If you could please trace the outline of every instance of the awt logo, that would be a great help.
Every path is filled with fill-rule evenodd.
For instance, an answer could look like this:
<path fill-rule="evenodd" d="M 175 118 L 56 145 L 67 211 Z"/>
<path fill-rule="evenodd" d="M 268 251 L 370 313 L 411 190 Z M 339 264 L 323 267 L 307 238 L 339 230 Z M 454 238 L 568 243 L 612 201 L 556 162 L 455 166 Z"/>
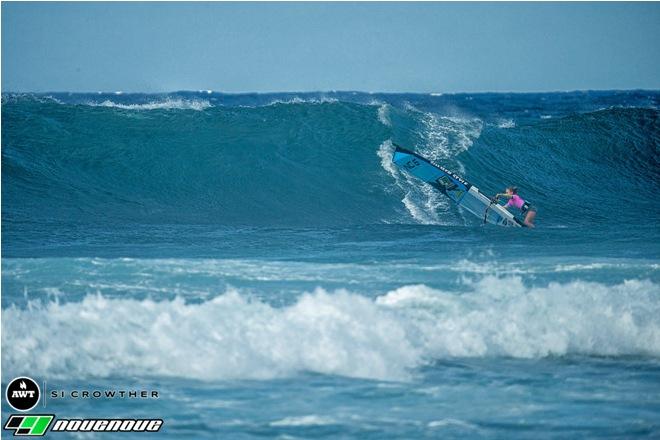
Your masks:
<path fill-rule="evenodd" d="M 38 404 L 40 397 L 40 390 L 38 384 L 32 379 L 28 377 L 19 377 L 12 380 L 7 387 L 6 392 L 6 398 L 9 405 L 16 410 L 21 411 L 28 411 L 33 408 Z"/>

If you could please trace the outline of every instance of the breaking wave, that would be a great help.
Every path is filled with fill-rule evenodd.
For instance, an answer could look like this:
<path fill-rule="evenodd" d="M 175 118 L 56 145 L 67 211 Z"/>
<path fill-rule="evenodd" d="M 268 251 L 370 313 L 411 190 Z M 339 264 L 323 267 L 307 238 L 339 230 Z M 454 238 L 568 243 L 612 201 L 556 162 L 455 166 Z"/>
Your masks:
<path fill-rule="evenodd" d="M 392 142 L 400 143 L 459 173 L 489 195 L 512 183 L 540 209 L 539 220 L 546 224 L 590 225 L 610 219 L 615 211 L 619 222 L 637 223 L 660 217 L 655 195 L 660 187 L 660 125 L 656 108 L 615 108 L 539 119 L 545 112 L 520 123 L 514 116 L 486 115 L 483 109 L 459 108 L 455 103 L 431 109 L 424 99 L 463 99 L 459 97 L 409 97 L 360 95 L 355 93 L 262 95 L 254 94 L 238 98 L 204 93 L 167 96 L 58 96 L 3 95 L 2 184 L 3 206 L 3 219 L 18 222 L 30 220 L 81 222 L 197 223 L 225 225 L 335 226 L 355 224 L 404 223 L 463 225 L 474 219 L 466 218 L 439 193 L 388 164 Z M 622 210 L 632 197 L 636 208 Z M 484 97 L 476 97 L 486 105 L 495 106 Z"/>
<path fill-rule="evenodd" d="M 634 280 L 611 286 L 593 282 L 550 283 L 544 287 L 527 287 L 519 277 L 485 277 L 477 281 L 466 281 L 469 291 L 461 293 L 434 289 L 424 285 L 404 286 L 373 299 L 342 290 L 331 292 L 321 289 L 301 295 L 293 304 L 277 308 L 234 289 L 212 299 L 194 304 L 179 298 L 168 300 L 106 298 L 101 295 L 89 295 L 80 302 L 32 302 L 25 309 L 13 306 L 2 310 L 2 358 L 4 374 L 17 375 L 25 372 L 50 377 L 106 377 L 114 375 L 171 376 L 208 380 L 227 379 L 267 379 L 309 372 L 385 380 L 408 380 L 416 369 L 440 359 L 459 357 L 496 357 L 535 358 L 571 355 L 602 356 L 660 356 L 660 286 L 648 280 Z"/>

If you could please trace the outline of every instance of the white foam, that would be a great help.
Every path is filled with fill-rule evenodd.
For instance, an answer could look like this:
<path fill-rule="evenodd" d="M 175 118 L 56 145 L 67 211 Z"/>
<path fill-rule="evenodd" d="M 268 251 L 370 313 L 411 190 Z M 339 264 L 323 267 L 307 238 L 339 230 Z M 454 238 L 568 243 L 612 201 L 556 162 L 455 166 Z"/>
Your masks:
<path fill-rule="evenodd" d="M 422 132 L 427 149 L 421 153 L 433 161 L 440 161 L 449 159 L 454 157 L 460 153 L 466 151 L 480 135 L 483 127 L 482 121 L 478 119 L 465 119 L 443 116 L 439 116 L 429 112 L 424 112 L 421 119 L 424 129 Z M 464 172 L 463 168 L 460 172 Z"/>
<path fill-rule="evenodd" d="M 421 286 L 406 286 L 379 298 L 377 303 L 399 308 L 407 312 L 418 310 L 413 316 L 426 316 L 432 311 L 432 320 L 415 320 L 419 330 L 426 338 L 422 351 L 428 355 L 439 358 L 450 356 L 509 356 L 525 358 L 572 354 L 601 355 L 660 355 L 660 324 L 655 317 L 660 314 L 659 286 L 649 281 L 628 281 L 614 286 L 578 281 L 566 284 L 552 283 L 545 287 L 527 288 L 519 277 L 486 277 L 472 285 L 472 291 L 466 294 L 458 295 Z"/>
<path fill-rule="evenodd" d="M 51 95 L 45 95 L 29 93 L 18 93 L 14 92 L 12 93 L 2 93 L 0 99 L 2 104 L 9 103 L 17 102 L 20 100 L 32 100 L 41 103 L 49 103 L 64 104 L 64 102 L 55 97 Z"/>
<path fill-rule="evenodd" d="M 296 96 L 292 98 L 288 99 L 277 99 L 273 100 L 263 106 L 284 105 L 314 104 L 319 105 L 317 104 L 335 103 L 340 102 L 334 98 L 323 97 L 317 98 L 303 98 Z"/>
<path fill-rule="evenodd" d="M 52 96 L 48 95 L 43 97 L 44 99 L 45 100 L 49 100 L 58 104 L 64 104 L 64 102 Z M 45 101 L 41 101 L 44 102 L 46 102 Z"/>
<path fill-rule="evenodd" d="M 380 122 L 384 125 L 389 127 L 391 126 L 391 122 L 389 116 L 390 107 L 389 104 L 381 104 L 378 108 L 378 118 Z"/>
<path fill-rule="evenodd" d="M 281 427 L 315 426 L 325 426 L 335 424 L 337 423 L 334 419 L 327 417 L 315 415 L 306 415 L 308 416 L 289 417 L 269 423 L 270 426 Z"/>
<path fill-rule="evenodd" d="M 634 280 L 611 286 L 579 281 L 564 284 L 552 283 L 543 287 L 528 287 L 517 277 L 486 277 L 478 281 L 466 281 L 464 293 L 449 292 L 422 285 L 403 286 L 374 300 L 342 290 L 331 293 L 321 289 L 300 296 L 294 304 L 277 308 L 233 290 L 204 302 L 188 303 L 180 298 L 163 301 L 109 298 L 91 294 L 80 302 L 60 303 L 57 299 L 44 303 L 31 302 L 27 308 L 10 307 L 2 310 L 2 352 L 3 374 L 10 376 L 27 373 L 47 377 L 171 376 L 210 380 L 239 378 L 260 379 L 289 376 L 304 371 L 383 380 L 405 380 L 421 365 L 439 358 L 506 356 L 525 358 L 572 354 L 620 356 L 627 355 L 660 356 L 660 286 L 650 281 Z"/>
<path fill-rule="evenodd" d="M 405 194 L 402 200 L 403 205 L 415 221 L 422 224 L 442 224 L 438 210 L 447 208 L 448 202 L 442 198 L 439 192 L 435 190 L 429 185 L 416 179 L 409 174 L 400 172 L 392 161 L 392 157 L 394 150 L 392 142 L 388 140 L 381 144 L 377 153 L 381 160 L 381 165 L 394 180 L 396 186 L 402 190 Z"/>
<path fill-rule="evenodd" d="M 436 428 L 455 427 L 471 429 L 478 429 L 477 426 L 461 420 L 448 418 L 448 419 L 437 420 L 429 422 L 427 425 L 430 428 Z"/>
<path fill-rule="evenodd" d="M 420 200 L 413 191 L 408 191 L 402 200 L 404 206 L 413 218 L 416 221 L 421 224 L 434 225 L 443 224 L 440 220 L 439 216 L 435 209 L 436 206 L 447 205 L 440 202 L 435 194 L 427 194 L 430 192 L 426 187 L 422 187 L 421 193 L 426 193 L 426 200 Z"/>
<path fill-rule="evenodd" d="M 423 145 L 419 152 L 432 161 L 442 162 L 452 158 L 467 150 L 480 135 L 483 128 L 483 122 L 477 118 L 438 115 L 431 112 L 423 112 L 408 102 L 403 106 L 407 111 L 418 114 L 421 126 L 420 134 L 424 140 Z M 461 173 L 466 172 L 459 161 L 458 165 Z"/>
<path fill-rule="evenodd" d="M 392 161 L 392 156 L 394 152 L 394 146 L 391 140 L 384 141 L 386 142 L 381 143 L 377 152 L 378 157 L 381 159 L 381 166 L 391 175 L 395 180 L 399 178 L 399 174 L 395 165 Z"/>
<path fill-rule="evenodd" d="M 641 269 L 657 270 L 660 269 L 660 264 L 655 263 L 625 262 L 598 262 L 583 264 L 585 263 L 566 264 L 562 264 L 554 266 L 554 272 L 569 272 L 580 271 L 622 269 L 630 269 L 634 268 Z"/>
<path fill-rule="evenodd" d="M 506 129 L 513 128 L 516 126 L 515 122 L 511 119 L 501 119 L 500 121 L 499 119 L 497 126 L 502 129 Z"/>
<path fill-rule="evenodd" d="M 201 379 L 242 378 L 261 379 L 285 376 L 301 371 L 385 379 L 406 377 L 408 368 L 416 364 L 420 354 L 407 341 L 395 315 L 366 298 L 344 292 L 329 293 L 319 290 L 300 297 L 296 303 L 286 308 L 274 308 L 262 302 L 254 301 L 233 291 L 200 304 L 187 304 L 181 299 L 161 301 L 105 298 L 99 295 L 87 296 L 82 302 L 62 304 L 54 302 L 43 305 L 33 304 L 26 309 L 5 309 L 2 313 L 3 366 L 7 372 L 26 371 L 51 377 L 131 375 L 181 376 Z"/>
<path fill-rule="evenodd" d="M 163 100 L 140 104 L 128 104 L 116 103 L 110 100 L 106 100 L 100 103 L 91 102 L 87 105 L 101 107 L 117 108 L 127 110 L 154 110 L 173 109 L 192 110 L 201 111 L 213 107 L 211 103 L 205 100 L 193 99 L 195 100 L 189 100 L 177 98 L 177 99 L 168 98 Z"/>

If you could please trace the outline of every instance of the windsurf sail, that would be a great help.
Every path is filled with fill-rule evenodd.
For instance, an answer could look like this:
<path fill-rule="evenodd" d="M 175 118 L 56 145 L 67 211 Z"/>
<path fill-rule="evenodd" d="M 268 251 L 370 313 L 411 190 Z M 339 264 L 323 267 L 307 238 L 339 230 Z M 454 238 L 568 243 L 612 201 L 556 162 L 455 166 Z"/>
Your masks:
<path fill-rule="evenodd" d="M 394 144 L 395 148 L 392 160 L 395 165 L 432 186 L 441 192 L 458 205 L 486 222 L 498 225 L 519 227 L 523 224 L 504 208 L 483 194 L 474 186 L 453 172 L 441 166 L 432 163 L 428 160 L 416 153 Z"/>

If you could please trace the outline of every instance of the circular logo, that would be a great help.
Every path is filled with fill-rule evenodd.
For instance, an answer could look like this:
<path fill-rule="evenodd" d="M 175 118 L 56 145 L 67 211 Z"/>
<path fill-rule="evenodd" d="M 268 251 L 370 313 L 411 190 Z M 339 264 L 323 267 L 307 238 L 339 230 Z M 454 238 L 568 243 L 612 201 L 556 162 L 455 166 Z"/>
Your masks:
<path fill-rule="evenodd" d="M 10 382 L 6 390 L 6 399 L 9 405 L 14 409 L 20 411 L 27 411 L 33 408 L 38 404 L 40 397 L 40 390 L 38 384 L 32 379 L 28 377 L 17 377 Z"/>

